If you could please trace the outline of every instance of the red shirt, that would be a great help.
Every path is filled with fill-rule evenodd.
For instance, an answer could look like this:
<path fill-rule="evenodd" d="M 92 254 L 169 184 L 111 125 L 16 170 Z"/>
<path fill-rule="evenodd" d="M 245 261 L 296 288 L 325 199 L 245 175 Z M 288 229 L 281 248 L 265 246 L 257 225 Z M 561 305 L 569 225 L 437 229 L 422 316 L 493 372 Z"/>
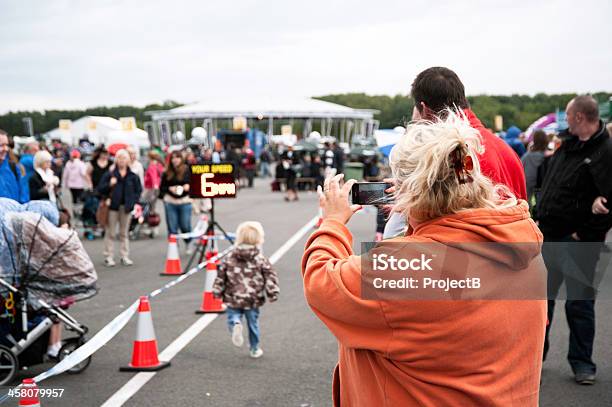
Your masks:
<path fill-rule="evenodd" d="M 146 171 L 144 178 L 144 188 L 149 189 L 159 189 L 161 182 L 161 176 L 164 170 L 163 165 L 157 161 L 152 161 L 149 165 Z"/>
<path fill-rule="evenodd" d="M 472 127 L 479 131 L 485 151 L 478 157 L 482 173 L 491 179 L 494 183 L 506 185 L 515 195 L 519 199 L 527 200 L 526 183 L 524 170 L 518 155 L 501 139 L 497 137 L 484 127 L 481 122 L 470 109 L 465 109 L 464 111 Z"/>

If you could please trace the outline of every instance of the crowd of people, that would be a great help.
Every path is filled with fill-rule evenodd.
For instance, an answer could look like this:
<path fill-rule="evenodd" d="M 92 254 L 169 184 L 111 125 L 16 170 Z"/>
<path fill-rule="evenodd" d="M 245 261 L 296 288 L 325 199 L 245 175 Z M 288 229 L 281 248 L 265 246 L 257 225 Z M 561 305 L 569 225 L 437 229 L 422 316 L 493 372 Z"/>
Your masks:
<path fill-rule="evenodd" d="M 285 200 L 289 202 L 298 200 L 298 191 L 306 189 L 315 190 L 317 186 L 323 186 L 323 180 L 331 174 L 343 173 L 345 169 L 345 164 L 348 160 L 347 153 L 337 141 L 332 142 L 324 142 L 321 149 L 313 150 L 295 150 L 294 146 L 276 146 L 273 152 L 277 162 L 275 169 L 275 181 L 273 181 L 273 190 L 281 190 L 284 183 L 286 193 Z M 371 156 L 358 156 L 353 159 L 364 165 L 360 179 L 376 179 L 380 177 L 384 166 L 375 153 Z M 266 155 L 261 161 L 265 160 L 267 164 L 262 164 L 262 168 L 268 168 L 270 153 L 266 151 Z"/>
<path fill-rule="evenodd" d="M 109 267 L 115 266 L 114 241 L 118 235 L 120 245 L 119 258 L 121 265 L 128 266 L 134 264 L 129 255 L 129 230 L 134 207 L 142 202 L 150 207 L 152 216 L 158 216 L 155 212 L 158 200 L 162 201 L 165 212 L 168 234 L 190 233 L 192 225 L 192 211 L 207 210 L 206 205 L 199 202 L 192 208 L 192 200 L 189 195 L 190 165 L 208 161 L 235 160 L 237 178 L 243 175 L 250 179 L 247 186 L 252 186 L 255 169 L 252 150 L 214 152 L 209 149 L 178 149 L 165 154 L 158 147 L 148 151 L 146 166 L 140 161 L 137 150 L 130 146 L 111 153 L 102 145 L 92 149 L 74 148 L 58 141 L 48 144 L 41 142 L 32 142 L 25 145 L 17 155 L 10 135 L 0 129 L 0 196 L 24 203 L 34 200 L 48 200 L 57 205 L 63 216 L 72 218 L 72 226 L 77 226 L 79 217 L 85 218 L 87 212 L 94 217 L 93 222 L 104 229 L 104 264 Z M 70 195 L 62 199 L 62 190 Z M 67 203 L 72 203 L 71 209 L 67 208 Z"/>
<path fill-rule="evenodd" d="M 552 137 L 538 130 L 527 144 L 518 128 L 510 128 L 502 138 L 490 132 L 469 107 L 462 82 L 452 70 L 436 66 L 419 73 L 410 90 L 415 103 L 411 122 L 390 155 L 392 205 L 378 215 L 380 238 L 399 243 L 431 242 L 450 247 L 457 242 L 534 243 L 538 249 L 527 253 L 514 246 L 511 261 L 490 252 L 465 252 L 468 259 L 477 259 L 511 280 L 526 273 L 530 262 L 541 258 L 547 270 L 547 297 L 515 301 L 505 298 L 492 301 L 387 302 L 360 297 L 362 262 L 352 253 L 352 235 L 345 225 L 360 206 L 349 204 L 348 195 L 354 180 L 342 183 L 347 157 L 339 143 L 326 143 L 321 151 L 296 150 L 291 146 L 263 150 L 258 157 L 248 146 L 224 150 L 180 149 L 164 153 L 154 149 L 148 152 L 146 165 L 140 162 L 137 151 L 130 147 L 111 154 L 99 145 L 90 160 L 82 160 L 83 152 L 60 144 L 27 144 L 17 159 L 8 134 L 0 130 L 0 195 L 22 203 L 32 199 L 58 202 L 62 188 L 69 190 L 74 205 L 89 193 L 96 197 L 105 229 L 104 265 L 114 267 L 114 240 L 118 230 L 121 265 L 130 266 L 128 230 L 133 207 L 144 198 L 154 209 L 158 199 L 162 200 L 169 234 L 190 233 L 195 206 L 190 194 L 190 163 L 232 161 L 238 179 L 246 179 L 244 187 L 253 187 L 256 174 L 269 178 L 273 162 L 277 161 L 273 191 L 284 181 L 287 201 L 297 201 L 300 180 L 313 179 L 318 189 L 323 222 L 308 240 L 302 262 L 305 295 L 310 307 L 339 340 L 339 359 L 333 380 L 335 405 L 423 404 L 508 405 L 537 405 L 542 364 L 548 353 L 550 332 L 558 290 L 564 282 L 568 293 L 565 309 L 570 331 L 568 358 L 576 382 L 585 386 L 596 381 L 593 345 L 595 334 L 595 271 L 606 236 L 612 226 L 609 201 L 612 197 L 612 142 L 610 130 L 600 119 L 597 101 L 588 95 L 574 97 L 566 106 L 568 129 Z M 213 292 L 229 304 L 228 323 L 234 345 L 242 345 L 242 316 L 246 317 L 252 358 L 260 357 L 258 316 L 265 298 L 275 302 L 279 293 L 277 276 L 260 252 L 264 229 L 255 221 L 240 225 L 236 249 L 222 264 Z M 364 178 L 381 176 L 381 168 L 375 157 L 364 160 Z"/>

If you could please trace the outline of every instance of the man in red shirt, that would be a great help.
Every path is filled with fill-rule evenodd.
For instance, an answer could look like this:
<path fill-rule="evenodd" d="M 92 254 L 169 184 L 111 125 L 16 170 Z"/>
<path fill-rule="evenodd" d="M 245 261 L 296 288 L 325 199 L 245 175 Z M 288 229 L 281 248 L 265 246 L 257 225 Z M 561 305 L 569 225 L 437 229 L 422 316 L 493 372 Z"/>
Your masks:
<path fill-rule="evenodd" d="M 464 86 L 456 73 L 446 67 L 431 67 L 419 73 L 412 84 L 411 94 L 415 102 L 412 120 L 418 120 L 422 119 L 433 121 L 448 109 L 460 109 L 464 112 L 472 127 L 479 131 L 485 152 L 478 156 L 482 173 L 489 178 L 496 184 L 502 184 L 508 187 L 518 199 L 527 199 L 526 184 L 523 167 L 517 154 L 502 140 L 485 128 L 470 108 L 465 93 Z M 389 238 L 405 232 L 406 221 L 401 214 L 395 213 L 389 219 L 385 228 L 384 238 Z"/>

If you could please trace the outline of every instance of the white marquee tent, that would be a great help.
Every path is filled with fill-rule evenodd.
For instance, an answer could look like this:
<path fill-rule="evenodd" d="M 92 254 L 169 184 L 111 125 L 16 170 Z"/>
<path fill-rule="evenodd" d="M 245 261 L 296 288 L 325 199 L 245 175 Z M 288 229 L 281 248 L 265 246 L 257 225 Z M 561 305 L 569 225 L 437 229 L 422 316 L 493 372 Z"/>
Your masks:
<path fill-rule="evenodd" d="M 207 117 L 222 118 L 229 118 L 240 116 L 251 118 L 259 117 L 290 118 L 331 118 L 354 119 L 372 119 L 375 110 L 365 109 L 355 109 L 345 106 L 321 100 L 309 98 L 277 98 L 267 97 L 253 98 L 240 95 L 234 98 L 214 99 L 179 107 L 166 111 L 150 112 L 153 120 L 203 118 Z"/>
<path fill-rule="evenodd" d="M 281 97 L 275 97 L 267 95 L 258 96 L 239 94 L 230 94 L 220 98 L 210 98 L 205 101 L 186 105 L 163 111 L 152 111 L 146 112 L 151 118 L 154 124 L 153 131 L 163 139 L 168 137 L 170 132 L 178 130 L 183 131 L 185 121 L 191 121 L 193 126 L 203 126 L 208 132 L 209 136 L 215 134 L 221 128 L 231 128 L 231 120 L 238 117 L 246 119 L 250 123 L 263 120 L 267 121 L 267 133 L 270 137 L 275 134 L 280 125 L 299 120 L 304 122 L 303 134 L 307 135 L 318 125 L 319 132 L 325 136 L 330 136 L 334 132 L 340 141 L 348 141 L 353 133 L 371 136 L 378 124 L 373 118 L 377 110 L 367 109 L 357 109 L 321 100 L 309 98 Z"/>
<path fill-rule="evenodd" d="M 85 116 L 75 121 L 59 121 L 61 126 L 48 132 L 43 136 L 49 139 L 59 139 L 63 142 L 73 146 L 78 144 L 79 140 L 86 134 L 89 140 L 96 145 L 101 144 L 108 146 L 114 143 L 123 143 L 134 146 L 139 149 L 150 148 L 150 142 L 147 132 L 136 127 L 135 122 L 133 118 L 122 118 L 119 120 L 109 117 L 95 116 Z"/>

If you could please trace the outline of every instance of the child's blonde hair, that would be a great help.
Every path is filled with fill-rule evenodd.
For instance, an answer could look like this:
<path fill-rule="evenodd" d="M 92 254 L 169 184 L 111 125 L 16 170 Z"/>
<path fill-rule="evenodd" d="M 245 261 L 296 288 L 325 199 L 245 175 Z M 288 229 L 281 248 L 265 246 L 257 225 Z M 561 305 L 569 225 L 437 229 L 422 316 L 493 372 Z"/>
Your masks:
<path fill-rule="evenodd" d="M 396 183 L 395 210 L 404 213 L 409 218 L 419 222 L 455 213 L 465 209 L 478 208 L 495 208 L 515 205 L 517 200 L 507 187 L 493 184 L 490 179 L 482 174 L 477 156 L 484 152 L 479 132 L 471 126 L 462 113 L 450 110 L 446 112 L 444 119 L 439 119 L 434 122 L 418 122 L 408 125 L 405 134 L 392 150 L 390 156 L 390 164 Z M 455 171 L 453 159 L 454 154 L 460 157 L 472 157 L 473 169 L 469 171 L 470 182 L 461 183 Z"/>
<path fill-rule="evenodd" d="M 241 244 L 258 245 L 262 244 L 264 241 L 264 231 L 263 227 L 261 223 L 256 221 L 248 221 L 240 224 L 237 229 L 236 236 L 236 240 L 235 244 L 237 245 Z"/>

